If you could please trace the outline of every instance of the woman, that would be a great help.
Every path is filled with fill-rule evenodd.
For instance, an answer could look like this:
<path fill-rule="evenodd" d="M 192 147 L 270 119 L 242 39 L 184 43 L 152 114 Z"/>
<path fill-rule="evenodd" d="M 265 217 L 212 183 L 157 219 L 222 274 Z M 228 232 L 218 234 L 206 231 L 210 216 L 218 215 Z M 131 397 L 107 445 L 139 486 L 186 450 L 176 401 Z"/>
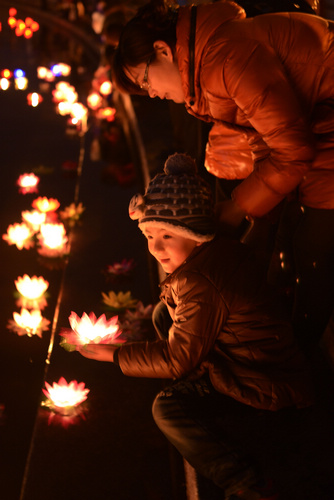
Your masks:
<path fill-rule="evenodd" d="M 190 7 L 169 7 L 162 0 L 145 5 L 123 30 L 113 62 L 113 79 L 120 90 L 129 93 L 142 93 L 184 104 L 188 112 L 200 119 L 212 123 L 206 150 L 205 167 L 218 178 L 242 180 L 231 193 L 231 198 L 219 204 L 219 217 L 221 224 L 234 229 L 239 227 L 246 217 L 252 219 L 267 217 L 276 206 L 284 205 L 282 220 L 272 261 L 279 270 L 292 268 L 295 282 L 293 318 L 297 333 L 305 346 L 320 340 L 334 305 L 334 60 L 334 23 L 314 15 L 299 13 L 273 13 L 246 19 L 245 11 L 237 4 L 226 1 Z M 294 261 L 279 261 L 281 255 L 290 256 Z"/>

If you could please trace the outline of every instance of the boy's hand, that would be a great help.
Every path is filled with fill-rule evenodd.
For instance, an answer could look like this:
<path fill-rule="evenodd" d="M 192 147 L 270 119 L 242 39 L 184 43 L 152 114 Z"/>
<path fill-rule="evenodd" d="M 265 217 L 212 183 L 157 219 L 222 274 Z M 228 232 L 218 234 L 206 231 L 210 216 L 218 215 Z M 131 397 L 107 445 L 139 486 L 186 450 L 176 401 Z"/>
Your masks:
<path fill-rule="evenodd" d="M 78 352 L 85 357 L 90 359 L 94 359 L 99 361 L 103 361 L 114 362 L 114 352 L 120 347 L 116 345 L 106 344 L 88 344 L 78 348 Z"/>

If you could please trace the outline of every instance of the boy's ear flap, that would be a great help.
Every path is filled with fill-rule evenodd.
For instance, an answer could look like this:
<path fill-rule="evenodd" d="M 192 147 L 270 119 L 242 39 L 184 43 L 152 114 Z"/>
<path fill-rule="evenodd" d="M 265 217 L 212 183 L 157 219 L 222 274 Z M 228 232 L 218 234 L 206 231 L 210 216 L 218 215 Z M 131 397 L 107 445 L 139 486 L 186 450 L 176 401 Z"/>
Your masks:
<path fill-rule="evenodd" d="M 129 215 L 132 220 L 137 220 L 143 215 L 145 207 L 145 202 L 144 197 L 140 194 L 135 194 L 130 201 L 129 206 Z"/>

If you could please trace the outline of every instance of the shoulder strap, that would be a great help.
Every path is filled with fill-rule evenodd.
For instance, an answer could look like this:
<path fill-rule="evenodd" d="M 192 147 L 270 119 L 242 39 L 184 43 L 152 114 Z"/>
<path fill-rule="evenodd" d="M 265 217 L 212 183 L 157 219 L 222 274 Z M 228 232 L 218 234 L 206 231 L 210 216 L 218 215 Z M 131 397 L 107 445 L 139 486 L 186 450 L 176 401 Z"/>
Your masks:
<path fill-rule="evenodd" d="M 191 99 L 190 101 L 190 105 L 194 105 L 195 93 L 195 85 L 194 80 L 195 74 L 194 76 L 195 70 L 195 47 L 196 27 L 197 7 L 193 5 L 191 8 L 191 18 L 189 42 L 189 79 L 190 95 Z"/>

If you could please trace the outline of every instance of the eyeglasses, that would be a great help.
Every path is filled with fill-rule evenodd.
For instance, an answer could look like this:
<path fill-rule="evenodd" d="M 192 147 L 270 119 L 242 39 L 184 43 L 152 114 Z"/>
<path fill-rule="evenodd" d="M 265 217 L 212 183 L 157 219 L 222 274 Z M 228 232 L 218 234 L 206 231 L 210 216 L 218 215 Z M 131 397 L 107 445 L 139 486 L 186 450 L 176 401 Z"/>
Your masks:
<path fill-rule="evenodd" d="M 152 58 L 154 56 L 150 56 L 147 62 L 142 83 L 140 84 L 140 88 L 144 90 L 148 91 L 150 87 L 150 85 L 148 81 L 148 73 L 149 65 L 151 64 Z"/>

